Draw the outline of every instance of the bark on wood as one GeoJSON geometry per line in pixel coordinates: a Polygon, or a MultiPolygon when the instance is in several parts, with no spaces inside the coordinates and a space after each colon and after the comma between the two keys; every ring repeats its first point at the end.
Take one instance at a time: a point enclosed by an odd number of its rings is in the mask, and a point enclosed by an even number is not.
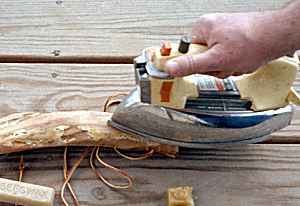
{"type": "Polygon", "coordinates": [[[140,149],[152,148],[156,151],[168,154],[175,154],[178,148],[165,145],[160,145],[156,143],[146,141],[123,133],[107,126],[107,120],[111,117],[111,113],[91,111],[73,111],[71,112],[36,113],[16,113],[0,119],[0,153],[7,153],[27,150],[48,147],[53,147],[70,145],[77,146],[92,146],[101,145],[107,147],[116,147],[121,149],[125,149],[142,148],[140,149]]]}

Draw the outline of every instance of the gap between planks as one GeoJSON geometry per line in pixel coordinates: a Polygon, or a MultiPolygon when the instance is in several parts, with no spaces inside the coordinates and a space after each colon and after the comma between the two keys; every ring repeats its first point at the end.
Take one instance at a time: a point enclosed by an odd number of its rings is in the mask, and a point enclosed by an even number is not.
{"type": "Polygon", "coordinates": [[[49,56],[27,55],[1,55],[0,58],[0,63],[35,63],[62,64],[132,64],[135,57],[133,56],[60,56],[52,56],[54,57],[49,56]]]}

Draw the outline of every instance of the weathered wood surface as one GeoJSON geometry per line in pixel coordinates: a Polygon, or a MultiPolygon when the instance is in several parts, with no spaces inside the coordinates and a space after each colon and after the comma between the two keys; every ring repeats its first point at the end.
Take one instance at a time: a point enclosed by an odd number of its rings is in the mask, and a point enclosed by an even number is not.
{"type": "MultiPolygon", "coordinates": [[[[75,110],[90,110],[101,111],[106,98],[111,95],[122,92],[129,92],[134,86],[134,77],[132,65],[98,65],[86,64],[82,65],[76,64],[0,64],[0,116],[2,117],[12,113],[33,111],[40,112],[66,111],[75,110]]],[[[274,134],[271,143],[296,143],[300,142],[300,108],[296,108],[294,118],[291,126],[279,132],[274,134]]],[[[295,88],[300,92],[300,73],[294,84],[295,88]]]]}
{"type": "Polygon", "coordinates": [[[202,14],[213,12],[253,11],[279,8],[291,0],[254,0],[250,1],[238,0],[215,1],[199,0],[182,1],[178,0],[128,0],[124,1],[116,0],[87,0],[83,1],[73,0],[68,1],[60,0],[44,0],[40,1],[30,0],[1,0],[0,13],[0,61],[4,62],[53,61],[96,62],[119,61],[128,62],[128,57],[137,55],[142,48],[158,44],[163,40],[177,40],[182,34],[187,32],[194,21],[202,14]]]}
{"type": "Polygon", "coordinates": [[[0,117],[17,112],[27,112],[29,111],[44,112],[79,110],[89,110],[102,111],[103,104],[108,96],[118,93],[127,92],[131,90],[134,86],[134,75],[132,65],[87,65],[43,64],[0,64],[0,117]]]}
{"type": "MultiPolygon", "coordinates": [[[[188,185],[193,187],[196,205],[213,205],[232,206],[247,205],[251,206],[266,205],[281,205],[298,206],[300,202],[300,149],[299,145],[249,145],[244,147],[221,149],[214,149],[182,151],[176,160],[159,156],[155,156],[146,160],[134,162],[117,157],[114,153],[103,153],[103,159],[128,171],[135,181],[133,189],[120,191],[111,189],[96,179],[86,159],[81,165],[71,182],[82,206],[103,205],[107,206],[118,205],[130,206],[135,205],[151,206],[164,205],[164,194],[168,187],[188,185]]],[[[61,205],[59,190],[63,180],[62,170],[63,162],[63,149],[57,149],[33,151],[24,155],[25,165],[25,171],[24,182],[35,183],[56,188],[56,199],[56,206],[61,205]]],[[[0,176],[5,178],[18,179],[18,168],[19,154],[12,154],[0,156],[0,176]]],[[[114,181],[121,181],[116,176],[103,168],[102,172],[114,181]]],[[[72,161],[79,156],[78,148],[70,148],[72,161]]]]}
{"type": "MultiPolygon", "coordinates": [[[[185,1],[173,0],[160,1],[134,0],[123,1],[117,0],[89,0],[83,1],[43,0],[39,1],[27,0],[2,0],[0,4],[0,62],[54,62],[93,63],[97,62],[108,63],[130,63],[132,56],[136,56],[145,47],[160,44],[162,40],[176,41],[181,35],[189,30],[191,23],[204,13],[227,11],[251,11],[278,8],[290,0],[255,0],[251,1],[235,0],[218,1],[194,0],[185,1]]],[[[159,156],[143,161],[132,162],[121,158],[112,152],[104,153],[104,159],[127,170],[134,178],[134,188],[128,191],[119,191],[110,189],[98,181],[90,169],[86,159],[71,181],[82,205],[150,205],[164,205],[164,194],[168,187],[183,185],[193,186],[196,205],[299,205],[300,201],[300,166],[299,161],[300,149],[299,145],[273,145],[251,145],[235,148],[182,151],[177,160],[159,156]]],[[[30,111],[45,112],[79,110],[101,110],[106,97],[119,92],[126,92],[134,88],[134,78],[131,65],[100,65],[0,64],[0,117],[17,112],[26,112],[30,111]]],[[[24,154],[26,168],[24,181],[53,187],[57,189],[56,206],[63,204],[59,197],[59,189],[63,182],[63,148],[30,151],[24,154]]],[[[270,143],[300,143],[300,111],[298,107],[292,125],[274,135],[270,143]]],[[[19,154],[0,155],[0,177],[17,179],[19,154]]],[[[82,149],[73,147],[70,156],[73,162],[82,149]]],[[[106,169],[103,173],[117,181],[119,180],[106,169]]],[[[300,90],[300,77],[295,83],[296,89],[300,90]]]]}

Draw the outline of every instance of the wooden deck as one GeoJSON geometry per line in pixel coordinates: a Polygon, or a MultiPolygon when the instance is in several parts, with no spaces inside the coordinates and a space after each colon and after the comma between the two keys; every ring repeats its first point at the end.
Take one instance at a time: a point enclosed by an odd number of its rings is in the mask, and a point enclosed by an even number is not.
{"type": "MultiPolygon", "coordinates": [[[[0,8],[0,117],[16,112],[33,111],[45,112],[73,110],[101,110],[105,99],[112,94],[131,90],[134,86],[134,77],[132,65],[132,57],[137,55],[145,47],[158,44],[163,40],[177,40],[184,32],[188,31],[192,22],[203,13],[230,11],[251,11],[278,8],[290,0],[247,0],[231,0],[221,1],[191,0],[187,1],[171,0],[162,1],[134,0],[87,0],[83,1],[77,0],[64,1],[60,0],[1,0],[0,8]]],[[[103,154],[105,160],[119,166],[129,172],[134,177],[134,187],[129,190],[113,190],[98,181],[88,165],[87,159],[83,162],[71,182],[82,205],[87,206],[140,205],[151,206],[164,205],[164,196],[168,187],[186,185],[193,186],[196,205],[222,205],[226,206],[245,205],[300,205],[300,118],[300,109],[296,108],[292,125],[285,129],[272,135],[272,139],[264,144],[248,145],[240,147],[219,149],[193,150],[181,149],[176,160],[157,155],[144,161],[131,161],[121,158],[109,149],[103,154]]],[[[63,166],[63,148],[55,148],[24,152],[25,168],[24,182],[35,183],[56,188],[57,193],[55,206],[62,205],[59,195],[59,189],[63,182],[62,170],[63,166]]],[[[0,177],[17,179],[20,153],[0,155],[0,177]]],[[[70,158],[72,163],[83,149],[71,147],[70,158]]],[[[300,72],[294,86],[300,92],[300,72]]],[[[104,171],[108,176],[114,179],[114,175],[104,171]]]]}

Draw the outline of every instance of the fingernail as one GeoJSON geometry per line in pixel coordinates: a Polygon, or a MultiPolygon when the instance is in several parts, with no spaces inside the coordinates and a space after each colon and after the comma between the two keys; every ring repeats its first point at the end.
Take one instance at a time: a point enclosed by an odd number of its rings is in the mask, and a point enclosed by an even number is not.
{"type": "Polygon", "coordinates": [[[172,75],[172,76],[176,76],[180,74],[180,71],[178,63],[172,60],[168,60],[170,61],[167,61],[165,65],[168,73],[172,75]]]}

